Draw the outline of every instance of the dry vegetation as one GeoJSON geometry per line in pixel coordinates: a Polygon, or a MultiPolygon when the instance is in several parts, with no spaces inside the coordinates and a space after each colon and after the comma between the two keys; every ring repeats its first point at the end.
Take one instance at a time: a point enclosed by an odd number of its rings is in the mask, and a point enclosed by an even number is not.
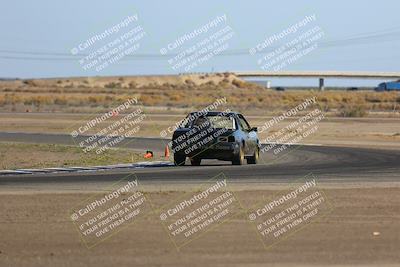
{"type": "Polygon", "coordinates": [[[279,92],[268,90],[261,86],[241,80],[234,75],[229,73],[212,75],[148,76],[116,77],[106,77],[55,79],[7,81],[0,82],[0,110],[7,112],[61,112],[93,112],[113,107],[130,98],[137,96],[142,105],[150,107],[200,108],[210,104],[217,98],[227,97],[229,108],[241,111],[261,111],[265,114],[279,112],[302,102],[306,97],[318,96],[319,106],[325,111],[336,116],[353,117],[367,116],[370,111],[377,112],[389,112],[400,108],[400,93],[390,92],[381,93],[362,91],[358,92],[336,91],[327,91],[323,92],[308,90],[279,92]]]}
{"type": "Polygon", "coordinates": [[[130,163],[140,161],[144,161],[143,157],[138,153],[131,150],[118,148],[105,151],[101,156],[90,154],[85,154],[80,147],[54,144],[37,144],[0,142],[0,169],[36,168],[61,167],[84,166],[88,166],[105,165],[121,163],[130,163]]]}

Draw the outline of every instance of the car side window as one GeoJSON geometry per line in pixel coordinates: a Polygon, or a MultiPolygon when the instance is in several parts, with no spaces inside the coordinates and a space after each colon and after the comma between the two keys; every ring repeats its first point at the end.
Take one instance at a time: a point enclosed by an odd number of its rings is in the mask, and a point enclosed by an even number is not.
{"type": "Polygon", "coordinates": [[[247,121],[246,121],[242,115],[238,115],[239,121],[242,129],[248,131],[249,131],[251,127],[250,126],[247,121]]]}

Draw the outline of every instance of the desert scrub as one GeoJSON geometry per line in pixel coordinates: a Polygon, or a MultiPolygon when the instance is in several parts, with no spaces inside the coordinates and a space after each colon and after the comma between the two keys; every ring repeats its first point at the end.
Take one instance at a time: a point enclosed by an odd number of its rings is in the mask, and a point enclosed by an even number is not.
{"type": "Polygon", "coordinates": [[[339,110],[338,115],[341,117],[363,117],[367,115],[365,108],[359,105],[343,105],[339,110]]]}
{"type": "Polygon", "coordinates": [[[86,79],[82,79],[32,80],[0,83],[0,105],[3,111],[10,111],[15,110],[20,112],[36,107],[42,111],[55,111],[80,112],[74,107],[85,107],[87,112],[102,107],[112,107],[124,102],[128,99],[140,95],[139,100],[140,104],[150,107],[156,106],[201,108],[213,102],[218,98],[228,97],[229,107],[233,110],[259,110],[265,113],[279,113],[303,102],[308,98],[317,96],[319,107],[333,115],[346,116],[364,116],[366,111],[383,112],[397,110],[400,102],[400,96],[398,92],[383,92],[361,91],[356,92],[340,91],[290,90],[278,93],[259,85],[241,79],[230,73],[219,73],[220,74],[185,75],[173,77],[130,77],[110,77],[106,79],[102,77],[94,77],[86,79]]]}
{"type": "Polygon", "coordinates": [[[121,88],[121,83],[111,82],[104,85],[105,88],[113,89],[116,88],[121,88]]]}

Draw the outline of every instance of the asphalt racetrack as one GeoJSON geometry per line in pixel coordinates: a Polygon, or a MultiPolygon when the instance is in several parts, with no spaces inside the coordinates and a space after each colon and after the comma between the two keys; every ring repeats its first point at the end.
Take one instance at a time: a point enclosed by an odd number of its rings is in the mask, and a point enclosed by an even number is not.
{"type": "MultiPolygon", "coordinates": [[[[169,182],[178,183],[189,183],[206,181],[223,172],[231,182],[257,183],[280,182],[289,182],[309,173],[315,174],[318,178],[327,182],[393,182],[399,181],[400,171],[400,151],[359,148],[300,145],[287,146],[284,151],[274,154],[272,150],[260,154],[260,163],[256,165],[233,166],[228,162],[213,160],[204,160],[201,166],[194,167],[190,166],[125,170],[111,170],[94,173],[59,173],[55,174],[11,175],[0,177],[0,185],[16,185],[20,186],[27,185],[37,186],[44,183],[59,183],[63,185],[79,184],[85,188],[85,184],[91,184],[99,182],[105,183],[118,181],[130,172],[135,172],[142,183],[157,182],[164,184],[169,182]]],[[[68,135],[9,133],[0,133],[0,140],[5,141],[42,143],[73,144],[72,138],[68,135]]],[[[119,145],[141,151],[150,149],[160,153],[169,140],[153,138],[132,138],[119,145]]]]}

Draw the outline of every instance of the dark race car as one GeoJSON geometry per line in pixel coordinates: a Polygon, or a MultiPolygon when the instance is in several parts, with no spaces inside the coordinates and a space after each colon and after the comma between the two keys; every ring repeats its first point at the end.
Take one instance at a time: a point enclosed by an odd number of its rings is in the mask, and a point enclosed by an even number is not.
{"type": "Polygon", "coordinates": [[[259,157],[259,140],[257,134],[257,128],[252,128],[246,120],[241,114],[234,112],[204,112],[200,111],[190,113],[174,133],[171,143],[172,152],[174,153],[174,159],[175,165],[184,165],[187,157],[189,157],[192,165],[200,165],[202,159],[215,159],[227,161],[231,161],[233,165],[243,165],[246,158],[248,164],[257,164],[259,157]]]}

